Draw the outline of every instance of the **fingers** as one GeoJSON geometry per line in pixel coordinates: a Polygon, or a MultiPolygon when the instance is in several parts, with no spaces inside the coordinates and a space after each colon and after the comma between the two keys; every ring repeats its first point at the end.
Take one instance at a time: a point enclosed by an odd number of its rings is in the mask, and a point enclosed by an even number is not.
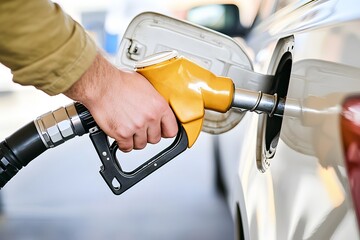
{"type": "MultiPolygon", "coordinates": [[[[158,143],[161,139],[161,127],[160,120],[158,120],[158,117],[148,116],[144,118],[138,117],[135,122],[129,121],[127,125],[118,127],[117,129],[118,131],[115,139],[117,142],[120,150],[124,152],[128,152],[134,149],[142,149],[146,147],[147,143],[151,143],[154,144],[158,143]]],[[[115,133],[115,131],[112,132],[115,133]]]]}
{"type": "Polygon", "coordinates": [[[119,138],[119,140],[116,140],[118,144],[120,150],[124,152],[129,152],[133,150],[134,149],[138,150],[142,149],[146,147],[147,143],[155,144],[158,143],[161,139],[161,124],[159,123],[147,128],[147,130],[139,130],[131,136],[125,138],[123,137],[119,138]]]}
{"type": "MultiPolygon", "coordinates": [[[[86,94],[77,93],[72,95],[80,96],[79,100],[88,108],[100,128],[110,137],[116,140],[121,151],[128,152],[134,149],[143,149],[149,143],[155,144],[159,142],[162,137],[174,137],[177,132],[177,122],[167,100],[161,96],[145,78],[136,72],[127,72],[115,68],[104,59],[100,58],[100,67],[95,68],[96,76],[102,76],[98,80],[106,79],[98,86],[98,81],[90,86],[82,86],[86,94]]],[[[86,79],[80,83],[86,84],[88,79],[86,79]]]]}
{"type": "Polygon", "coordinates": [[[161,133],[162,137],[166,138],[170,138],[175,137],[178,131],[178,127],[177,122],[175,116],[172,111],[173,110],[168,110],[170,111],[165,114],[164,115],[161,120],[161,133]]]}
{"type": "MultiPolygon", "coordinates": [[[[124,152],[129,152],[133,150],[134,148],[134,141],[133,134],[129,130],[127,131],[123,128],[121,128],[119,132],[116,136],[114,136],[120,150],[124,152]]],[[[114,130],[113,132],[115,132],[114,130]]]]}
{"type": "Polygon", "coordinates": [[[128,152],[132,151],[134,147],[133,140],[131,139],[126,139],[122,140],[116,140],[117,143],[119,148],[122,152],[128,152]]]}
{"type": "Polygon", "coordinates": [[[147,140],[147,135],[146,131],[141,131],[143,132],[138,132],[134,134],[133,139],[133,143],[134,149],[142,149],[146,147],[148,141],[147,140]]]}
{"type": "Polygon", "coordinates": [[[124,152],[129,152],[135,149],[139,150],[145,148],[148,143],[154,144],[158,143],[161,139],[161,137],[170,138],[176,136],[178,129],[177,125],[176,120],[172,112],[169,114],[165,114],[162,118],[161,122],[152,123],[147,126],[140,128],[134,133],[127,136],[122,135],[122,137],[119,137],[117,141],[120,150],[124,152]]]}
{"type": "Polygon", "coordinates": [[[161,133],[160,124],[154,124],[154,125],[148,128],[147,131],[139,131],[133,135],[133,149],[138,149],[136,150],[142,149],[146,147],[147,143],[155,144],[159,142],[161,139],[161,133]]]}
{"type": "Polygon", "coordinates": [[[161,139],[161,125],[159,122],[158,124],[154,124],[153,126],[148,128],[147,131],[147,139],[148,143],[154,144],[158,143],[161,139]]]}

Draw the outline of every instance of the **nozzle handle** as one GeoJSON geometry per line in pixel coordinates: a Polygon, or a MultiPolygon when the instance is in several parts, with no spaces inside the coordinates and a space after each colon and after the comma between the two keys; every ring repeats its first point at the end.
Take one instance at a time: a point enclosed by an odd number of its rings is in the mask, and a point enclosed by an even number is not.
{"type": "Polygon", "coordinates": [[[111,190],[114,194],[119,195],[130,188],[143,179],[152,173],[187,149],[188,141],[186,133],[183,127],[179,123],[179,131],[172,144],[162,151],[150,159],[145,162],[134,170],[129,172],[123,170],[116,156],[118,148],[117,142],[115,141],[110,145],[107,135],[103,131],[99,129],[90,133],[90,137],[94,146],[103,165],[100,167],[100,173],[111,190]]]}

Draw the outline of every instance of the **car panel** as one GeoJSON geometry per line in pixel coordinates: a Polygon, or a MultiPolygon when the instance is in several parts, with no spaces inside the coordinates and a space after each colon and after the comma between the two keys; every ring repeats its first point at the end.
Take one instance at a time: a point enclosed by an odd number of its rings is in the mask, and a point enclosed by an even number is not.
{"type": "MultiPolygon", "coordinates": [[[[222,176],[227,190],[227,200],[234,218],[239,220],[243,229],[240,231],[245,239],[356,239],[360,237],[344,161],[340,124],[341,104],[347,96],[360,93],[360,44],[360,9],[351,7],[357,5],[355,0],[325,0],[321,1],[296,1],[261,22],[245,39],[245,46],[240,47],[241,53],[251,57],[248,63],[258,73],[276,74],[285,54],[291,57],[291,71],[285,94],[287,98],[285,113],[279,128],[280,138],[274,146],[274,154],[267,155],[264,151],[264,142],[265,130],[270,127],[268,117],[249,112],[241,116],[241,120],[234,129],[218,136],[218,148],[220,152],[222,176]],[[271,164],[264,173],[259,172],[257,162],[260,156],[271,164]]],[[[120,46],[120,51],[126,53],[133,36],[143,38],[140,42],[147,43],[152,39],[157,40],[147,45],[145,49],[152,49],[148,54],[165,49],[156,45],[174,48],[190,58],[196,50],[200,61],[194,59],[198,64],[203,64],[202,57],[210,52],[205,38],[201,40],[197,31],[193,32],[183,27],[188,24],[178,22],[165,30],[176,34],[175,38],[159,38],[158,34],[154,36],[148,35],[155,29],[145,30],[140,28],[129,35],[125,34],[128,43],[120,46]],[[198,38],[187,41],[180,41],[175,39],[190,32],[198,38]],[[178,34],[179,28],[182,33],[178,34]],[[195,41],[196,45],[190,44],[195,41]]],[[[267,82],[256,84],[255,89],[276,93],[278,89],[267,82]]],[[[226,72],[234,80],[236,85],[254,90],[254,86],[236,82],[240,79],[238,73],[232,75],[226,72]]],[[[218,42],[229,40],[225,37],[219,35],[218,42]]],[[[218,59],[215,55],[207,57],[209,61],[218,59]]],[[[200,32],[215,33],[201,28],[197,28],[200,32]]],[[[227,54],[227,61],[237,54],[227,54]]],[[[149,20],[160,23],[156,17],[149,20]]],[[[210,69],[219,75],[219,70],[210,69]]],[[[131,61],[139,60],[127,57],[131,61]]]]}
{"type": "Polygon", "coordinates": [[[292,101],[300,107],[302,113],[290,111],[286,106],[283,120],[280,138],[275,155],[271,160],[271,167],[264,173],[259,173],[256,168],[256,148],[263,140],[252,137],[258,133],[258,128],[254,127],[254,122],[263,122],[265,117],[247,114],[239,125],[230,133],[219,136],[225,182],[229,189],[229,203],[235,217],[234,206],[240,203],[245,239],[359,239],[359,233],[350,192],[348,178],[345,170],[339,119],[341,112],[341,103],[346,96],[360,92],[359,71],[360,55],[359,42],[360,11],[348,6],[355,6],[356,1],[347,1],[313,1],[297,8],[284,8],[284,12],[279,12],[253,30],[246,42],[254,54],[253,62],[255,71],[264,72],[273,72],[270,66],[271,58],[275,51],[277,42],[283,37],[294,36],[294,49],[292,55],[293,62],[288,93],[288,104],[292,101]],[[232,172],[234,168],[238,169],[237,177],[232,172]],[[233,146],[234,139],[238,142],[239,146],[233,146]],[[239,141],[244,136],[246,140],[239,141]]]}

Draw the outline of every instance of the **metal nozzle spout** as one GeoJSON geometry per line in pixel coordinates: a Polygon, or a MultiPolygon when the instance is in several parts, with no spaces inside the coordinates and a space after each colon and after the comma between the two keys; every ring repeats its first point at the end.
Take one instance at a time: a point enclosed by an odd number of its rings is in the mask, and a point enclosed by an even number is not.
{"type": "Polygon", "coordinates": [[[253,111],[257,113],[266,113],[270,116],[283,116],[285,107],[285,98],[279,98],[276,93],[273,95],[264,93],[260,91],[258,92],[239,88],[235,89],[232,105],[231,107],[240,109],[245,110],[253,111]]]}

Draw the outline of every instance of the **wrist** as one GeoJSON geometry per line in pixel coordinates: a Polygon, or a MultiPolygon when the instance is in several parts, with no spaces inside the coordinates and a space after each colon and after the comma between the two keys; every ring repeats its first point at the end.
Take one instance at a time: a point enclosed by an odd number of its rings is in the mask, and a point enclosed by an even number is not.
{"type": "Polygon", "coordinates": [[[117,69],[113,66],[99,53],[98,53],[90,67],[87,70],[80,78],[80,79],[73,84],[70,88],[63,93],[65,95],[73,100],[78,101],[82,103],[86,106],[90,106],[95,102],[100,100],[103,93],[107,91],[108,85],[106,80],[108,76],[112,76],[117,73],[117,69]]]}

